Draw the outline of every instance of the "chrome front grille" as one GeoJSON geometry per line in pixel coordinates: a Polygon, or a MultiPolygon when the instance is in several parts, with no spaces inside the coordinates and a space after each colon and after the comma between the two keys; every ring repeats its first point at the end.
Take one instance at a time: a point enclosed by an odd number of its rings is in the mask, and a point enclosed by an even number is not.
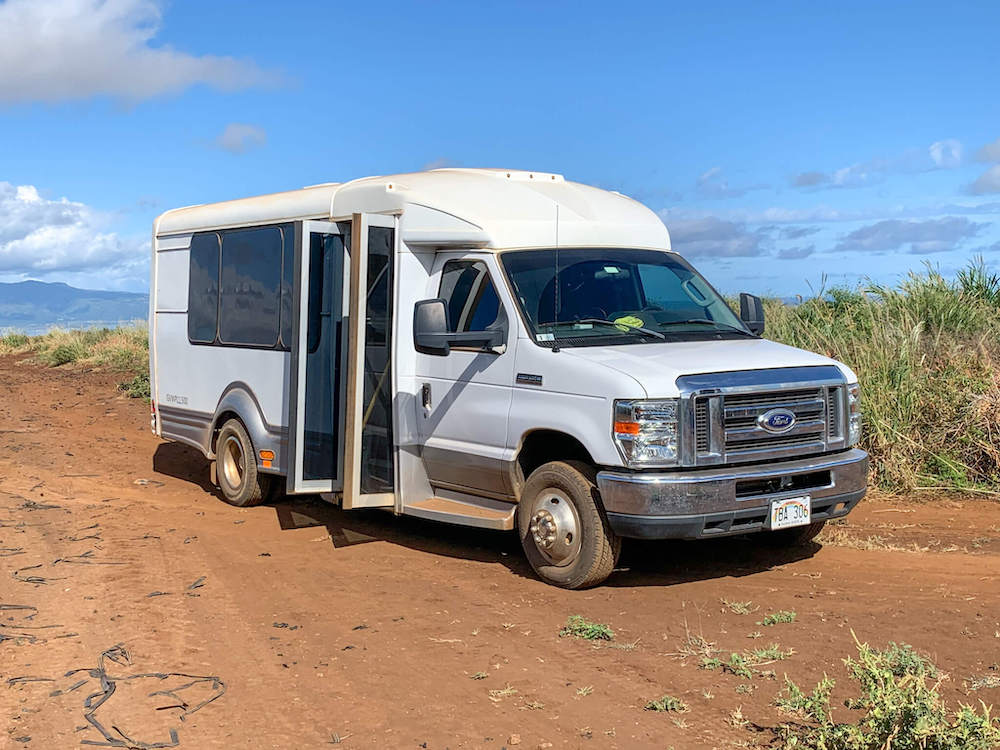
{"type": "Polygon", "coordinates": [[[683,422],[693,434],[682,450],[682,464],[691,466],[760,461],[814,454],[847,447],[844,431],[846,403],[842,376],[836,368],[793,368],[796,374],[801,371],[815,376],[784,380],[773,374],[789,371],[743,371],[736,373],[721,373],[716,376],[690,376],[703,387],[682,397],[690,417],[683,422]],[[775,409],[794,415],[794,423],[788,429],[765,429],[766,416],[775,409]],[[704,387],[714,385],[709,378],[723,378],[728,375],[739,376],[734,383],[720,383],[721,387],[704,387]],[[780,382],[769,383],[768,377],[780,382]]]}

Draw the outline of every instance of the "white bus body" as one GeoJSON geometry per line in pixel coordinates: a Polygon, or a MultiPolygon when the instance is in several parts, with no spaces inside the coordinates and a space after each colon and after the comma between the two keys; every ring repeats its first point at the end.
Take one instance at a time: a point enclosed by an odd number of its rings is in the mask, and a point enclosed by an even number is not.
{"type": "Polygon", "coordinates": [[[849,513],[865,492],[867,455],[857,448],[860,426],[856,375],[842,363],[760,338],[764,320],[758,299],[743,294],[740,318],[670,246],[668,231],[653,211],[622,195],[567,181],[559,175],[506,170],[448,169],[312,186],[301,190],[168,211],[154,222],[149,352],[154,433],[192,446],[216,462],[219,487],[227,501],[244,506],[265,500],[270,492],[320,493],[347,508],[386,507],[397,513],[488,528],[519,530],[530,563],[545,581],[572,588],[597,584],[613,569],[622,537],[695,538],[764,531],[770,540],[798,544],[814,536],[825,520],[849,513]]]}

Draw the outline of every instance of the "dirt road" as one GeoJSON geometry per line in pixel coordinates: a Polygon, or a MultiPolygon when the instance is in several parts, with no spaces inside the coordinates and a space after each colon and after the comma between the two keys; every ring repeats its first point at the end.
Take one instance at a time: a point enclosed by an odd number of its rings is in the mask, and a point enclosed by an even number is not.
{"type": "Polygon", "coordinates": [[[209,481],[209,464],[195,452],[151,437],[147,404],[118,396],[113,375],[43,368],[0,356],[0,710],[0,747],[58,750],[114,739],[124,747],[176,742],[180,748],[539,748],[717,748],[765,746],[781,716],[772,704],[785,674],[809,686],[826,672],[838,678],[837,697],[853,693],[839,659],[853,653],[852,632],[876,645],[902,640],[929,654],[950,676],[943,689],[948,700],[1000,702],[1000,688],[970,691],[970,679],[1000,674],[1000,503],[988,500],[867,501],[822,544],[792,555],[745,541],[632,545],[606,586],[580,593],[557,590],[534,580],[513,536],[433,525],[375,511],[346,513],[318,501],[295,500],[243,511],[221,503],[209,481]],[[776,643],[791,657],[759,668],[751,679],[699,667],[699,656],[683,657],[689,638],[703,637],[727,655],[776,643]],[[612,626],[616,638],[606,645],[558,635],[573,613],[612,626]],[[644,711],[647,700],[673,694],[690,706],[684,714],[644,711]],[[765,613],[795,611],[793,623],[760,626],[765,613]]]}

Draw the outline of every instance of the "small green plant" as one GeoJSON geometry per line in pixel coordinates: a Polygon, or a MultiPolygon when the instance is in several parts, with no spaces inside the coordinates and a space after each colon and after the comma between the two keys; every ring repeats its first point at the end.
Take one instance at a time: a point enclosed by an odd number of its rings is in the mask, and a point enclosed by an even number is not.
{"type": "Polygon", "coordinates": [[[615,636],[613,630],[607,625],[590,621],[586,619],[581,615],[572,615],[568,617],[566,625],[562,629],[559,634],[561,637],[570,636],[581,638],[587,640],[595,640],[612,641],[615,636]]]}
{"type": "Polygon", "coordinates": [[[771,644],[770,646],[753,650],[745,653],[747,660],[757,666],[776,661],[787,659],[795,653],[793,649],[783,652],[777,644],[771,644]]]}
{"type": "Polygon", "coordinates": [[[148,372],[141,372],[131,379],[118,384],[118,390],[125,393],[129,398],[143,398],[148,400],[151,396],[149,375],[148,372]]]}
{"type": "Polygon", "coordinates": [[[771,626],[782,623],[791,623],[795,622],[797,615],[796,611],[780,610],[773,613],[766,614],[762,621],[758,622],[757,625],[767,626],[771,626]]]}
{"type": "Polygon", "coordinates": [[[659,712],[670,712],[685,713],[690,710],[688,704],[682,700],[673,696],[665,694],[659,698],[647,702],[643,710],[659,712]]]}
{"type": "Polygon", "coordinates": [[[914,660],[912,650],[906,650],[904,658],[900,659],[901,647],[893,643],[885,650],[875,649],[856,640],[858,657],[843,660],[851,677],[860,685],[860,696],[845,701],[846,708],[860,714],[855,723],[839,723],[834,720],[829,698],[836,683],[826,676],[808,695],[786,676],[786,688],[776,701],[777,707],[800,718],[800,723],[782,725],[774,731],[784,750],[975,750],[996,750],[1000,745],[1000,723],[984,703],[980,709],[961,703],[957,711],[950,711],[938,692],[938,682],[928,683],[937,670],[927,659],[914,660]]]}
{"type": "Polygon", "coordinates": [[[488,678],[488,673],[481,671],[479,671],[471,675],[471,679],[476,680],[482,680],[488,678]]]}
{"type": "Polygon", "coordinates": [[[699,665],[701,669],[712,670],[720,669],[725,673],[729,673],[750,680],[753,676],[752,662],[743,654],[733,652],[727,661],[715,656],[707,656],[702,659],[699,665]]]}

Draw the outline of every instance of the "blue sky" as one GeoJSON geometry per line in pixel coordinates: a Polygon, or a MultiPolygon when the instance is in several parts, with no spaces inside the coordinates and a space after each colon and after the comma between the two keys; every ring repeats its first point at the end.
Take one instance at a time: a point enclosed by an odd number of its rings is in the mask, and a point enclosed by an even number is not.
{"type": "Polygon", "coordinates": [[[722,290],[795,295],[827,283],[890,282],[927,260],[949,275],[979,253],[994,267],[1000,259],[1000,59],[997,53],[998,3],[787,3],[385,2],[381,3],[111,0],[5,0],[0,3],[0,280],[39,278],[98,288],[144,289],[147,283],[149,227],[155,215],[169,208],[376,174],[452,165],[509,167],[548,171],[632,195],[662,214],[678,248],[722,290]]]}

